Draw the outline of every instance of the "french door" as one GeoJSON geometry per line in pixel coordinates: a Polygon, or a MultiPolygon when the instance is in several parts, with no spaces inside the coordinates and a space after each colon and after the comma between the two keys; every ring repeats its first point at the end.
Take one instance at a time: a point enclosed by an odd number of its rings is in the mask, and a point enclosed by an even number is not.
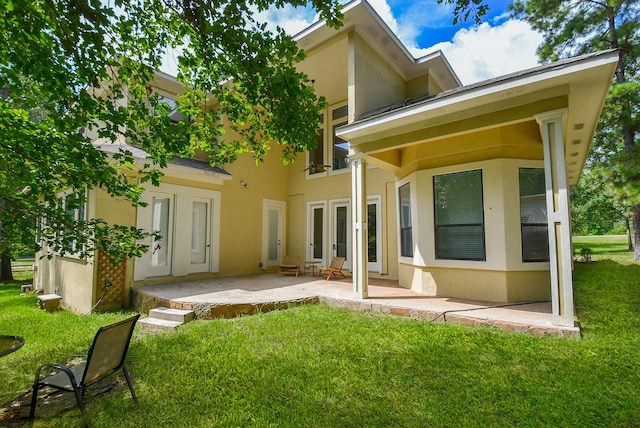
{"type": "Polygon", "coordinates": [[[335,200],[330,202],[331,209],[330,234],[330,259],[334,257],[344,257],[346,260],[343,266],[346,270],[351,270],[351,255],[352,251],[351,244],[351,205],[350,200],[335,200]]]}
{"type": "Polygon", "coordinates": [[[326,236],[325,220],[326,202],[309,202],[307,209],[308,222],[307,227],[307,255],[306,260],[318,262],[323,265],[328,262],[325,261],[325,234],[326,236]]]}
{"type": "Polygon", "coordinates": [[[165,276],[171,274],[173,254],[173,221],[174,199],[173,195],[165,195],[157,194],[152,197],[151,210],[151,230],[157,233],[159,236],[154,236],[151,241],[149,266],[147,276],[165,276]]]}
{"type": "Polygon", "coordinates": [[[189,273],[209,272],[210,264],[210,246],[211,227],[210,222],[211,214],[211,200],[207,199],[194,198],[192,202],[191,243],[189,273]]]}
{"type": "MultiPolygon", "coordinates": [[[[338,200],[309,202],[307,206],[307,260],[313,260],[326,264],[330,263],[333,257],[345,257],[345,269],[351,269],[352,249],[352,238],[351,201],[347,198],[338,200]]],[[[372,272],[382,272],[382,255],[381,197],[377,195],[368,197],[367,208],[368,236],[367,250],[368,258],[368,270],[372,272]]]]}
{"type": "Polygon", "coordinates": [[[157,233],[158,237],[150,238],[140,243],[148,246],[148,252],[135,260],[134,280],[143,280],[150,277],[171,276],[184,276],[194,273],[217,272],[219,268],[219,245],[220,191],[194,188],[164,183],[157,188],[143,192],[142,199],[148,205],[138,208],[136,226],[147,231],[157,233]]]}
{"type": "Polygon", "coordinates": [[[262,233],[263,237],[262,252],[262,262],[265,267],[276,266],[282,263],[285,239],[284,229],[285,227],[285,217],[286,203],[282,201],[270,200],[263,200],[263,222],[262,233]]]}

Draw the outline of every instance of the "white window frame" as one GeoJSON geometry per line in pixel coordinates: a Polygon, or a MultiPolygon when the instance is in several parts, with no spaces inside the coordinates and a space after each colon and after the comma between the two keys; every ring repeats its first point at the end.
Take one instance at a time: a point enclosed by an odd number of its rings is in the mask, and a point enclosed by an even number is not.
{"type": "MultiPolygon", "coordinates": [[[[367,198],[367,217],[368,215],[368,206],[373,204],[376,208],[376,223],[375,227],[376,231],[376,253],[378,258],[376,262],[368,261],[368,272],[382,273],[383,268],[382,263],[383,258],[382,253],[383,247],[382,242],[383,238],[382,229],[382,204],[381,195],[372,195],[367,198]]],[[[367,244],[367,250],[368,248],[368,242],[367,244]]],[[[368,256],[368,250],[367,252],[367,258],[368,256]]]]}
{"type": "Polygon", "coordinates": [[[306,260],[311,261],[316,261],[325,266],[326,260],[328,242],[327,229],[327,201],[309,201],[307,204],[307,229],[306,244],[307,249],[306,254],[306,260]],[[323,212],[321,223],[322,230],[321,235],[323,240],[321,248],[321,258],[314,257],[313,247],[314,241],[313,237],[314,231],[313,227],[314,223],[313,215],[316,208],[322,208],[323,212]]]}
{"type": "MultiPolygon", "coordinates": [[[[323,119],[321,126],[323,134],[323,164],[330,165],[324,172],[310,173],[310,170],[305,171],[305,179],[312,179],[321,178],[334,175],[350,173],[351,169],[348,163],[346,167],[336,170],[332,167],[335,165],[333,154],[333,150],[335,134],[334,127],[348,123],[348,113],[333,120],[333,112],[348,106],[348,102],[346,100],[328,106],[322,113],[323,119]]],[[[307,149],[305,156],[306,162],[306,167],[310,167],[310,153],[307,149]]]]}
{"type": "MultiPolygon", "coordinates": [[[[67,198],[71,195],[77,193],[84,193],[84,200],[80,208],[74,208],[72,216],[74,221],[88,221],[88,189],[86,188],[78,190],[70,188],[61,192],[56,195],[60,203],[63,205],[65,214],[67,213],[67,198]]],[[[78,244],[75,240],[71,242],[71,248],[67,249],[64,254],[64,257],[76,258],[80,258],[80,251],[78,249],[78,244]]],[[[66,231],[64,229],[58,231],[59,234],[64,235],[66,231]]]]}
{"type": "MultiPolygon", "coordinates": [[[[433,227],[435,251],[435,260],[454,260],[468,262],[487,262],[487,247],[486,224],[486,220],[484,211],[485,201],[484,181],[485,181],[483,168],[475,168],[436,174],[435,173],[432,177],[434,213],[433,222],[433,227]],[[473,258],[445,257],[439,256],[438,235],[438,227],[443,225],[438,225],[436,203],[437,192],[436,185],[436,180],[438,177],[451,176],[457,174],[476,172],[477,170],[480,174],[481,208],[482,224],[481,222],[482,238],[483,242],[482,243],[482,258],[473,258]]],[[[459,224],[453,227],[461,227],[466,226],[463,224],[459,224]]]]}

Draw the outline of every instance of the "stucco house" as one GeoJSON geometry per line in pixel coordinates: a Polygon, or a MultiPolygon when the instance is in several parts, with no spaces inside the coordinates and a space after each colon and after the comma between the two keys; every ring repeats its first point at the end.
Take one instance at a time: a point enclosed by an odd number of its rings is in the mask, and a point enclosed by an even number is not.
{"type": "MultiPolygon", "coordinates": [[[[617,61],[615,52],[602,52],[539,67],[464,87],[440,51],[416,60],[365,0],[355,0],[344,7],[344,25],[337,31],[318,21],[295,37],[308,56],[298,67],[313,79],[316,92],[328,100],[316,149],[299,156],[296,162],[284,167],[277,156],[269,156],[257,167],[248,155],[231,164],[212,167],[203,159],[177,160],[167,168],[160,187],[147,186],[144,198],[148,206],[136,208],[109,198],[102,191],[90,190],[85,215],[162,232],[162,242],[148,242],[150,251],[143,257],[112,267],[100,253],[87,260],[58,257],[40,259],[35,282],[47,292],[57,292],[71,308],[84,313],[99,300],[106,280],[116,289],[100,304],[100,310],[126,305],[131,286],[262,272],[275,269],[286,253],[327,264],[334,256],[346,257],[345,269],[351,271],[355,296],[367,298],[368,277],[396,279],[400,285],[430,296],[446,296],[500,302],[552,300],[555,323],[573,326],[572,267],[568,186],[575,185],[581,173],[617,61]]],[[[173,78],[158,72],[151,86],[170,101],[182,90],[173,78]]],[[[125,143],[96,141],[105,151],[125,143]]]]}

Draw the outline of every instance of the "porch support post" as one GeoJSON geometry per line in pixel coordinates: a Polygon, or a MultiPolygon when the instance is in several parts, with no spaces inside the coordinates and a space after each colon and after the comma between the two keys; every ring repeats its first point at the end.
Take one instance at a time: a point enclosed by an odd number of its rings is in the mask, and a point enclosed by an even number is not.
{"type": "Polygon", "coordinates": [[[572,261],[569,198],[569,191],[567,181],[563,135],[563,120],[566,116],[566,108],[536,115],[536,119],[539,124],[543,143],[545,174],[550,265],[553,323],[557,325],[574,327],[574,313],[572,271],[572,261]]]}
{"type": "Polygon", "coordinates": [[[352,212],[353,230],[352,243],[353,247],[352,256],[352,271],[353,291],[356,298],[364,299],[368,297],[368,228],[366,178],[366,170],[367,166],[366,157],[361,153],[348,156],[351,165],[352,179],[352,212]]]}

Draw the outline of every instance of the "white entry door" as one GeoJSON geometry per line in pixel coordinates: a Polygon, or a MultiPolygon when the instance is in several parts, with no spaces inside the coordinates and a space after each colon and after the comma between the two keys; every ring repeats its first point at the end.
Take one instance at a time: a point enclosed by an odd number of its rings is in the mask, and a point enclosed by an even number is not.
{"type": "Polygon", "coordinates": [[[143,193],[142,199],[147,205],[137,209],[137,227],[150,232],[158,232],[161,237],[157,239],[146,239],[140,243],[148,246],[148,252],[135,260],[134,277],[136,281],[151,277],[168,276],[185,276],[193,273],[210,272],[219,272],[219,257],[220,191],[201,189],[162,183],[158,188],[149,189],[143,193]]]}
{"type": "Polygon", "coordinates": [[[331,216],[330,239],[330,259],[334,257],[346,257],[346,260],[343,268],[350,270],[351,266],[351,208],[349,200],[337,200],[331,202],[331,216]]]}
{"type": "Polygon", "coordinates": [[[210,270],[211,238],[211,226],[210,222],[211,216],[211,200],[207,199],[199,199],[194,198],[192,201],[192,218],[191,241],[191,253],[190,258],[189,273],[207,272],[210,270]]]}
{"type": "Polygon", "coordinates": [[[173,195],[166,195],[156,194],[152,196],[151,207],[151,230],[160,235],[159,238],[153,238],[151,242],[148,276],[166,276],[171,274],[173,251],[173,224],[174,200],[173,195]]]}
{"type": "Polygon", "coordinates": [[[277,266],[282,263],[285,240],[285,215],[286,203],[282,201],[268,200],[263,200],[263,225],[262,230],[263,240],[262,251],[263,267],[277,266]]]}
{"type": "Polygon", "coordinates": [[[325,225],[325,220],[326,202],[309,202],[307,209],[307,250],[306,260],[311,261],[315,261],[322,265],[326,265],[325,256],[325,238],[326,234],[325,225]]]}

